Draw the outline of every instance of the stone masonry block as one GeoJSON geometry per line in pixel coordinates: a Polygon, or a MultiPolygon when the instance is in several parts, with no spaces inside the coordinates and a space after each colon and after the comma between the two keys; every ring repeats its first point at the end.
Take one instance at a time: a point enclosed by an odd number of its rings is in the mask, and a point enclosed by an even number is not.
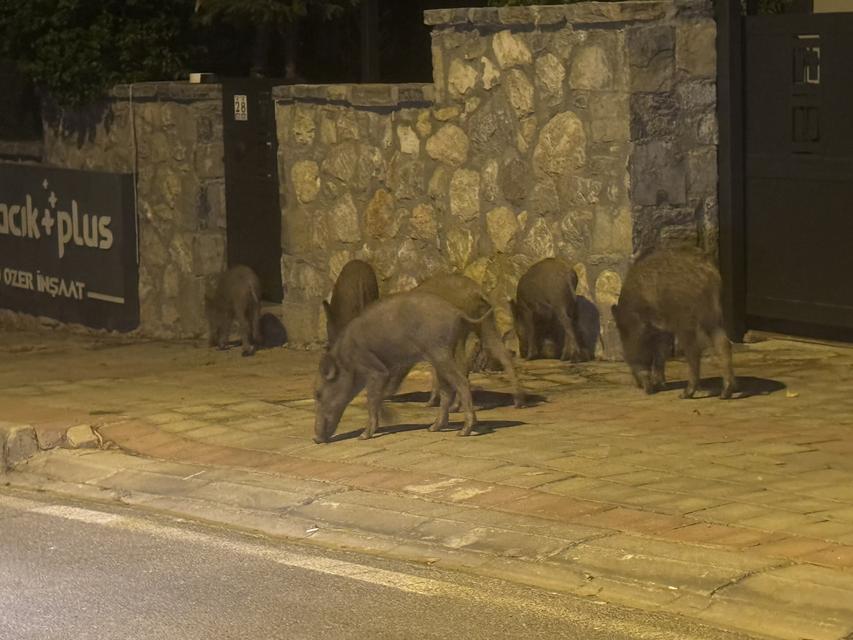
{"type": "Polygon", "coordinates": [[[697,21],[678,24],[676,43],[676,59],[678,69],[695,78],[713,78],[716,74],[716,27],[713,18],[697,21]]]}
{"type": "Polygon", "coordinates": [[[82,424],[70,427],[66,433],[66,442],[70,448],[97,448],[100,442],[97,436],[89,425],[82,424]]]}
{"type": "Polygon", "coordinates": [[[684,158],[677,148],[668,143],[658,141],[636,146],[630,162],[630,168],[633,202],[640,205],[681,204],[686,203],[686,175],[684,158]]]}
{"type": "Polygon", "coordinates": [[[32,456],[38,451],[38,445],[34,429],[29,425],[0,422],[0,472],[19,464],[32,456]]]}
{"type": "Polygon", "coordinates": [[[630,86],[632,91],[667,91],[672,87],[675,63],[675,36],[674,27],[663,25],[658,26],[635,28],[627,32],[626,40],[631,76],[630,86]]]}

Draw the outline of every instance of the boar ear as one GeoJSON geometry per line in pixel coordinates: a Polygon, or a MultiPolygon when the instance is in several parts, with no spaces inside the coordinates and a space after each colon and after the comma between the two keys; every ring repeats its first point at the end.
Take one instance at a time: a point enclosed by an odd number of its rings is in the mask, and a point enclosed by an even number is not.
{"type": "Polygon", "coordinates": [[[326,318],[327,322],[327,327],[334,328],[334,318],[330,304],[330,303],[323,299],[322,303],[326,318]]]}
{"type": "Polygon", "coordinates": [[[322,357],[320,364],[320,373],[325,380],[331,382],[338,376],[338,367],[334,357],[327,353],[325,353],[322,357]]]}

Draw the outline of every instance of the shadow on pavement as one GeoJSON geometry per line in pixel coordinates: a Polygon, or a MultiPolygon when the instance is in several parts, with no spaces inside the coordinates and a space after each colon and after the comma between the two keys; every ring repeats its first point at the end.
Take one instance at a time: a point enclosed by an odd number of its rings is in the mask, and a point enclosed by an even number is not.
{"type": "MultiPolygon", "coordinates": [[[[743,399],[754,396],[766,396],[784,390],[787,386],[783,383],[775,380],[751,376],[737,376],[737,392],[733,395],[732,400],[743,399]]],[[[711,378],[702,378],[700,385],[700,389],[703,393],[702,397],[697,395],[697,400],[706,397],[716,397],[720,395],[723,383],[721,376],[711,378]]],[[[687,381],[670,381],[661,387],[661,392],[685,389],[687,381]]]]}
{"type": "MultiPolygon", "coordinates": [[[[478,422],[470,437],[491,434],[496,430],[524,425],[524,422],[511,420],[487,420],[478,422]]],[[[421,423],[419,424],[406,424],[390,425],[378,428],[374,435],[374,439],[394,434],[428,429],[430,423],[421,423]]],[[[330,439],[330,443],[353,439],[361,435],[364,430],[360,428],[348,432],[337,434],[330,439]]],[[[449,427],[440,432],[449,432],[461,430],[463,422],[450,422],[449,427]]]]}
{"type": "MultiPolygon", "coordinates": [[[[472,389],[472,398],[476,410],[480,411],[511,406],[513,405],[513,397],[510,393],[476,389],[472,389]]],[[[411,403],[425,405],[429,398],[429,392],[422,391],[397,394],[389,398],[390,402],[405,403],[411,403]]],[[[544,403],[546,400],[544,396],[527,393],[525,397],[525,407],[531,407],[544,403]]]]}

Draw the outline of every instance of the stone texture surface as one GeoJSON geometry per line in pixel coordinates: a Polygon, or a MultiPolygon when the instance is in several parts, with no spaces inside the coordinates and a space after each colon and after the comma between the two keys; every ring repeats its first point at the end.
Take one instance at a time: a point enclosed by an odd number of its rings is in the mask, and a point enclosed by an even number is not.
{"type": "Polygon", "coordinates": [[[28,424],[20,424],[0,421],[0,473],[25,461],[38,452],[39,448],[34,428],[28,424]]]}
{"type": "Polygon", "coordinates": [[[687,9],[676,3],[584,3],[562,6],[466,10],[429,13],[433,31],[434,84],[429,91],[409,85],[370,86],[370,97],[383,111],[362,106],[352,85],[276,89],[281,175],[294,175],[293,185],[283,191],[284,254],[314,266],[309,289],[291,281],[284,311],[296,326],[314,328],[306,334],[290,331],[298,343],[324,339],[316,310],[334,282],[330,256],[364,257],[375,264],[383,293],[400,290],[441,270],[466,269],[499,304],[495,315],[508,328],[509,311],[502,301],[513,294],[519,276],[537,259],[560,254],[579,266],[587,282],[588,310],[599,330],[597,356],[616,357],[620,351],[609,309],[634,252],[659,243],[690,242],[716,254],[716,137],[713,39],[715,34],[708,1],[696,0],[687,9]],[[321,167],[321,189],[312,201],[314,185],[311,162],[321,167]],[[422,102],[403,102],[399,97],[408,91],[422,102]]]}
{"type": "Polygon", "coordinates": [[[66,444],[71,448],[77,449],[80,448],[97,448],[99,445],[99,439],[90,426],[85,424],[73,426],[66,431],[66,444]]]}

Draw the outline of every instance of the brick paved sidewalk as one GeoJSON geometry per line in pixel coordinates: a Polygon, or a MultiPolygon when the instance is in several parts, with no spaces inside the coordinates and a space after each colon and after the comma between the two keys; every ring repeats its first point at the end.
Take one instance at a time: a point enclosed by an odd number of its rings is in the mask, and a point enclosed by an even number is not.
{"type": "MultiPolygon", "coordinates": [[[[398,423],[367,443],[354,438],[366,417],[363,401],[357,401],[343,417],[339,440],[321,447],[310,442],[313,423],[311,384],[318,354],[284,349],[262,352],[252,359],[240,359],[238,349],[222,354],[192,344],[122,343],[78,337],[59,341],[54,334],[4,334],[0,338],[0,417],[39,424],[44,431],[85,422],[128,451],[177,462],[252,469],[291,478],[330,483],[377,497],[376,509],[422,517],[425,503],[476,510],[494,523],[525,517],[579,528],[576,552],[570,547],[551,550],[593,570],[619,566],[642,582],[642,566],[619,558],[660,558],[673,549],[687,550],[675,562],[689,567],[688,554],[737,552],[746,564],[706,585],[711,595],[722,589],[761,601],[761,594],[790,591],[813,601],[814,616],[847,617],[853,631],[853,600],[848,609],[834,605],[853,591],[853,350],[782,341],[768,341],[739,349],[734,357],[744,394],[727,403],[713,398],[681,401],[676,388],[648,398],[631,386],[624,364],[595,362],[577,365],[544,360],[521,365],[524,385],[543,400],[530,408],[514,409],[503,377],[474,375],[482,433],[472,438],[424,431],[434,411],[421,406],[429,380],[424,370],[416,371],[393,406],[398,423]],[[600,535],[610,536],[608,543],[588,544],[600,535]]],[[[315,501],[309,514],[319,522],[341,517],[341,499],[315,501]]],[[[460,548],[477,548],[489,529],[473,529],[457,541],[460,548]]],[[[684,366],[672,364],[670,379],[684,380],[684,366]]],[[[836,637],[793,629],[789,637],[836,637]]],[[[706,362],[705,375],[717,374],[716,363],[706,362]]]]}

